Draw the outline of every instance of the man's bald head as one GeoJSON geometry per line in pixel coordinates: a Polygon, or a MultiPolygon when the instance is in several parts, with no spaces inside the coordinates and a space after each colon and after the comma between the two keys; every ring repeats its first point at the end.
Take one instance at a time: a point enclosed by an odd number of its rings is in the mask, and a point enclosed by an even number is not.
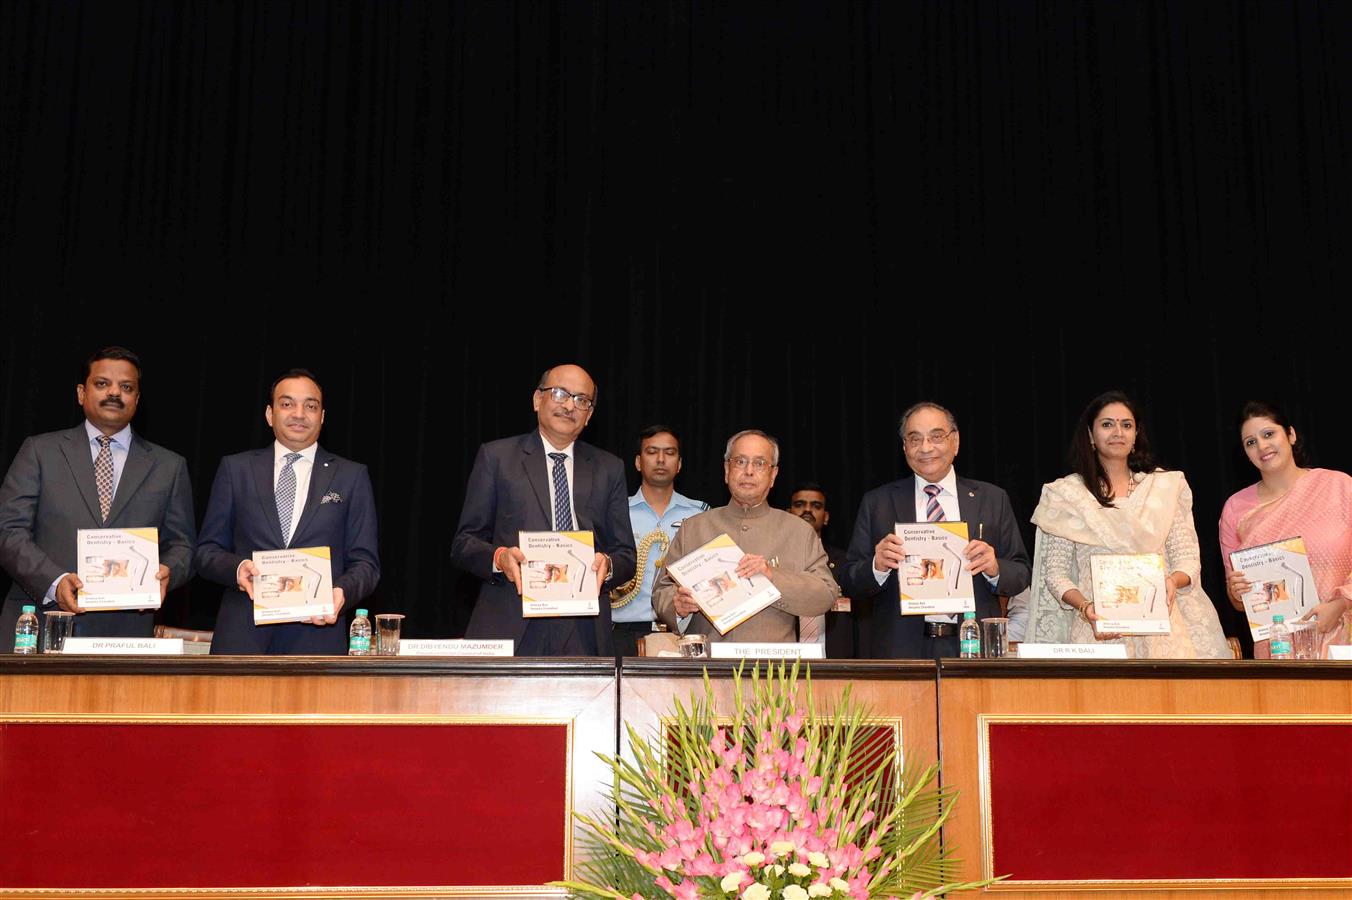
{"type": "Polygon", "coordinates": [[[591,418],[596,397],[596,388],[593,379],[582,367],[572,364],[563,364],[544,371],[533,395],[533,404],[541,432],[552,446],[561,450],[573,443],[591,418]]]}

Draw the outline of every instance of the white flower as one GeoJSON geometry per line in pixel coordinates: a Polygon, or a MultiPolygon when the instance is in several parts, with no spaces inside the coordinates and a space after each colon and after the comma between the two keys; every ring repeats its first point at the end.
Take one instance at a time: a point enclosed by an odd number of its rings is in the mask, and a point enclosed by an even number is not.
{"type": "Polygon", "coordinates": [[[724,892],[729,892],[736,891],[740,885],[742,878],[745,873],[739,872],[731,872],[724,876],[719,884],[724,892]]]}
{"type": "Polygon", "coordinates": [[[804,877],[812,874],[812,870],[809,866],[799,862],[793,862],[788,868],[789,874],[796,877],[804,877]]]}
{"type": "Polygon", "coordinates": [[[809,894],[801,887],[797,885],[790,885],[783,888],[782,893],[783,900],[808,900],[809,894]]]}
{"type": "Polygon", "coordinates": [[[767,886],[757,883],[750,886],[742,893],[743,900],[770,900],[771,894],[771,890],[767,886]]]}
{"type": "Polygon", "coordinates": [[[777,857],[793,853],[796,848],[794,843],[790,841],[775,841],[770,846],[770,850],[773,855],[777,857]]]}
{"type": "Polygon", "coordinates": [[[830,880],[830,884],[833,889],[840,892],[849,892],[849,884],[841,878],[835,877],[830,880]]]}
{"type": "Polygon", "coordinates": [[[777,877],[781,875],[785,872],[785,868],[781,865],[775,864],[770,866],[766,867],[765,871],[773,876],[777,877]]]}
{"type": "Polygon", "coordinates": [[[831,865],[828,857],[823,852],[813,852],[808,855],[808,863],[819,868],[827,868],[831,865]]]}
{"type": "Polygon", "coordinates": [[[808,889],[808,895],[811,897],[826,897],[832,895],[832,889],[825,884],[819,882],[811,885],[808,889]]]}
{"type": "Polygon", "coordinates": [[[758,866],[765,861],[764,855],[758,852],[753,851],[744,855],[740,860],[744,864],[750,866],[758,866]]]}

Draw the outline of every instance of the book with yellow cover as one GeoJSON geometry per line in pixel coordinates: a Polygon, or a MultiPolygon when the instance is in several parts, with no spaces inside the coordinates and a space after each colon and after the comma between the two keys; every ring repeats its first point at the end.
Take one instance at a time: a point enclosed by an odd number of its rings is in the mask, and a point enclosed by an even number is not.
{"type": "Polygon", "coordinates": [[[123,529],[79,529],[77,535],[77,575],[82,583],[77,602],[86,611],[141,609],[158,609],[161,605],[160,581],[155,577],[159,568],[157,528],[151,527],[123,529]]]}
{"type": "Polygon", "coordinates": [[[252,559],[259,573],[254,580],[254,622],[259,625],[286,622],[304,621],[331,613],[333,609],[333,594],[330,547],[324,546],[253,552],[252,559]]]}
{"type": "Polygon", "coordinates": [[[744,553],[728,534],[723,533],[675,562],[668,561],[665,565],[673,580],[679,585],[690,590],[701,611],[721,635],[726,633],[779,599],[781,594],[769,579],[758,574],[745,579],[734,572],[744,553]]]}
{"type": "Polygon", "coordinates": [[[969,541],[967,523],[959,521],[929,523],[895,523],[895,534],[902,539],[904,558],[898,570],[901,615],[951,614],[976,611],[972,575],[968,570],[964,551],[969,541]]]}
{"type": "Polygon", "coordinates": [[[1232,569],[1243,571],[1252,588],[1241,598],[1254,641],[1268,640],[1273,615],[1283,615],[1288,624],[1306,616],[1319,602],[1303,538],[1296,536],[1278,541],[1239,550],[1231,554],[1232,569]]]}
{"type": "Polygon", "coordinates": [[[595,556],[593,531],[523,532],[519,533],[519,547],[527,557],[521,564],[522,590],[522,615],[527,618],[567,616],[599,616],[599,584],[592,566],[595,556]]]}
{"type": "Polygon", "coordinates": [[[1094,614],[1098,617],[1097,631],[1101,634],[1148,635],[1170,633],[1169,612],[1165,582],[1166,576],[1163,557],[1159,554],[1101,554],[1090,557],[1094,602],[1094,614]]]}

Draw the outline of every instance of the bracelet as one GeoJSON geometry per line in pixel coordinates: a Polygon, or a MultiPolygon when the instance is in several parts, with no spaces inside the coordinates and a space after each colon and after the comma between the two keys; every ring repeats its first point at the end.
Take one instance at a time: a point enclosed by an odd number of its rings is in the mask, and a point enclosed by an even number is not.
{"type": "Polygon", "coordinates": [[[500,554],[509,548],[503,546],[497,548],[494,552],[492,558],[492,567],[501,571],[502,567],[500,564],[500,554]]]}
{"type": "Polygon", "coordinates": [[[1094,601],[1088,601],[1080,607],[1079,606],[1078,612],[1081,617],[1088,623],[1092,624],[1091,620],[1088,617],[1088,610],[1090,606],[1092,606],[1094,601]]]}

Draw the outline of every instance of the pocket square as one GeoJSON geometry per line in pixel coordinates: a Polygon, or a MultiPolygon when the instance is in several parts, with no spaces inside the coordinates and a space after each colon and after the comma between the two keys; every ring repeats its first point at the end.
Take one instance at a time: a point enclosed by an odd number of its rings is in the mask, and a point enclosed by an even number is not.
{"type": "Polygon", "coordinates": [[[329,503],[342,503],[343,499],[340,493],[331,490],[322,497],[320,503],[321,505],[329,503]]]}

